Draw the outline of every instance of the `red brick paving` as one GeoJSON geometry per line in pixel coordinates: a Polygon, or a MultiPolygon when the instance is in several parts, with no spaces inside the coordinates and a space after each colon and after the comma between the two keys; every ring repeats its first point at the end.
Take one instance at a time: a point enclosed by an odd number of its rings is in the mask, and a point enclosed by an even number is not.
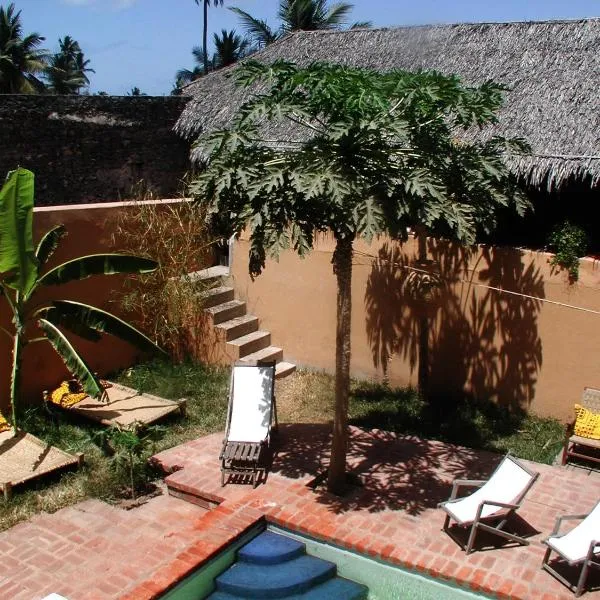
{"type": "MultiPolygon", "coordinates": [[[[0,534],[0,550],[3,568],[0,574],[0,598],[33,599],[54,591],[74,600],[113,598],[138,600],[154,598],[260,519],[301,532],[424,573],[505,598],[557,600],[573,598],[573,594],[540,568],[544,548],[539,541],[550,532],[558,515],[589,511],[600,498],[600,478],[588,478],[587,474],[543,465],[533,465],[541,474],[513,524],[521,533],[530,535],[531,546],[502,547],[500,539],[481,537],[482,550],[468,556],[442,531],[443,513],[435,506],[449,495],[451,480],[457,477],[480,478],[488,475],[501,456],[411,437],[397,437],[386,432],[353,430],[349,464],[364,483],[342,499],[306,486],[327,465],[328,429],[319,425],[282,425],[277,443],[278,451],[266,484],[254,490],[248,485],[229,484],[222,489],[217,458],[222,438],[220,434],[205,437],[159,454],[154,458],[168,474],[165,482],[178,493],[199,495],[213,511],[169,496],[161,496],[136,509],[125,511],[98,501],[88,501],[50,515],[44,514],[0,534]]],[[[600,598],[600,590],[586,594],[589,599],[600,598]]]]}

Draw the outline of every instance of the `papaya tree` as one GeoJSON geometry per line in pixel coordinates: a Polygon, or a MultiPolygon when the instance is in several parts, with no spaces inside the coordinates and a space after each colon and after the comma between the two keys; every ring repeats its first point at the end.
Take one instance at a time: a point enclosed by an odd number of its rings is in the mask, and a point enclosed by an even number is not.
{"type": "Polygon", "coordinates": [[[57,300],[39,303],[35,293],[43,287],[54,286],[96,275],[148,273],[156,269],[158,263],[148,259],[126,254],[94,254],[79,257],[50,268],[46,264],[67,232],[61,224],[47,232],[35,247],[33,240],[34,177],[31,171],[20,168],[9,173],[0,193],[0,293],[12,312],[12,328],[2,328],[2,332],[12,340],[12,364],[10,390],[13,430],[17,431],[19,386],[23,350],[28,344],[49,343],[56,350],[73,376],[80,382],[84,391],[92,397],[101,397],[104,389],[97,377],[66,335],[64,330],[91,341],[98,341],[103,333],[111,334],[134,344],[144,350],[163,352],[151,340],[135,328],[114,315],[91,305],[67,300],[57,300]]]}
{"type": "Polygon", "coordinates": [[[196,142],[206,161],[206,168],[191,185],[191,192],[208,206],[209,214],[229,216],[234,230],[248,229],[250,236],[250,274],[256,277],[265,266],[266,258],[290,247],[303,257],[312,249],[315,231],[331,231],[336,242],[332,260],[337,287],[335,406],[328,488],[335,493],[343,489],[345,479],[351,347],[351,291],[353,243],[359,237],[368,241],[385,232],[402,241],[411,231],[434,233],[462,243],[474,243],[478,231],[494,227],[494,207],[512,205],[521,212],[527,207],[504,163],[504,154],[528,150],[522,140],[509,140],[489,134],[503,100],[503,87],[490,82],[474,87],[463,85],[458,77],[432,72],[376,71],[319,63],[303,68],[282,60],[267,66],[250,60],[237,70],[238,84],[258,91],[240,110],[226,130],[207,133],[196,142]]]}

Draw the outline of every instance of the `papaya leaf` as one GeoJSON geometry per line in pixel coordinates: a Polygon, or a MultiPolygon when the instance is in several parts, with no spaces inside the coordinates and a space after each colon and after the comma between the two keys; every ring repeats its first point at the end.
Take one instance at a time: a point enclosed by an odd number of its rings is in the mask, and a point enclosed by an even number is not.
{"type": "Polygon", "coordinates": [[[52,303],[52,307],[43,310],[44,318],[55,325],[60,326],[82,337],[95,341],[100,338],[100,333],[106,333],[117,337],[134,345],[144,351],[164,353],[165,352],[149,338],[134,327],[112,314],[93,306],[73,301],[57,300],[52,303]]]}
{"type": "Polygon", "coordinates": [[[63,225],[58,225],[47,232],[39,242],[35,252],[36,257],[40,266],[44,265],[54,253],[60,242],[67,234],[66,229],[63,225]]]}
{"type": "Polygon", "coordinates": [[[158,266],[157,261],[131,255],[117,254],[98,254],[80,257],[61,264],[41,276],[38,281],[38,285],[58,285],[74,280],[80,280],[95,275],[106,275],[132,273],[141,274],[153,272],[158,266]]]}
{"type": "Polygon", "coordinates": [[[104,390],[98,379],[85,361],[79,354],[62,332],[51,322],[41,317],[37,322],[51,344],[60,356],[68,369],[81,384],[85,392],[90,396],[96,398],[102,396],[104,390]]]}
{"type": "Polygon", "coordinates": [[[5,284],[25,295],[34,286],[37,276],[37,264],[34,254],[32,227],[34,200],[34,177],[33,172],[20,168],[9,173],[6,181],[0,192],[0,273],[7,274],[4,280],[5,284]]]}

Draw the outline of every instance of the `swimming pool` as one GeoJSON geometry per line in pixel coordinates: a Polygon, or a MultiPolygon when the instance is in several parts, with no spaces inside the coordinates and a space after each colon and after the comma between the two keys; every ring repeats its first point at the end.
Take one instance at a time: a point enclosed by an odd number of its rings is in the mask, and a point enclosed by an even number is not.
{"type": "Polygon", "coordinates": [[[238,598],[299,598],[349,600],[479,600],[490,597],[381,562],[315,539],[276,527],[263,525],[249,532],[164,595],[162,600],[234,600],[238,598]]]}

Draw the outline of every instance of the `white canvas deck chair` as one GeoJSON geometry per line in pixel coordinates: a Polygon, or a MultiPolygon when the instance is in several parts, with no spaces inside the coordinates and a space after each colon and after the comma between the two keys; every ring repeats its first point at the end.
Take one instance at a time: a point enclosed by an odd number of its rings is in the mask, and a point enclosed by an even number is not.
{"type": "Polygon", "coordinates": [[[540,474],[533,472],[508,453],[488,480],[455,480],[449,500],[438,505],[447,513],[443,528],[468,554],[472,551],[478,530],[486,531],[512,541],[525,545],[529,544],[528,540],[503,530],[509,517],[519,508],[524,498],[540,474]],[[451,519],[460,526],[471,530],[465,547],[449,528],[451,519]],[[469,496],[457,498],[458,490],[462,487],[475,487],[479,488],[469,496]]]}
{"type": "Polygon", "coordinates": [[[232,369],[226,431],[220,456],[221,464],[221,485],[225,485],[228,475],[235,474],[250,476],[254,487],[257,485],[260,472],[265,473],[264,453],[269,447],[273,420],[277,423],[274,391],[275,373],[275,362],[262,363],[236,362],[232,369]]]}
{"type": "Polygon", "coordinates": [[[600,568],[600,501],[589,514],[564,516],[557,519],[554,530],[544,542],[548,546],[543,560],[542,567],[570,589],[579,597],[583,592],[590,567],[600,568]],[[572,585],[566,578],[555,570],[549,563],[550,555],[554,551],[570,566],[581,565],[581,572],[576,586],[572,585]],[[562,522],[568,520],[582,520],[577,526],[568,532],[563,534],[559,533],[562,522]]]}

